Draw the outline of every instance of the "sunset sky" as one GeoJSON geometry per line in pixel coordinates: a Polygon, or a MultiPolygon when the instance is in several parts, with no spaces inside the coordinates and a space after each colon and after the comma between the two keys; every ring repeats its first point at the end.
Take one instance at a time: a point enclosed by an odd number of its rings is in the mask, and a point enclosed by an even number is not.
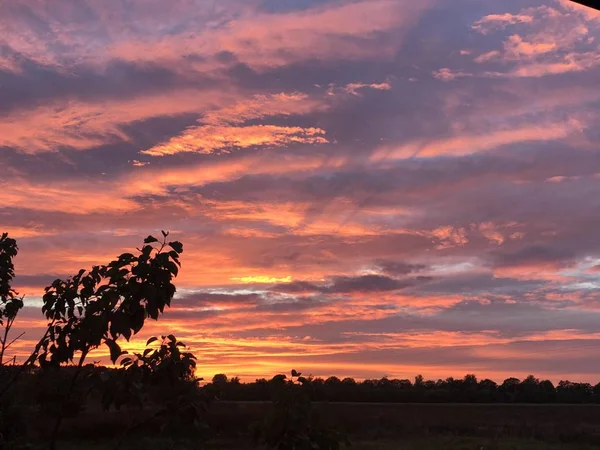
{"type": "MultiPolygon", "coordinates": [[[[17,329],[28,333],[15,349],[22,354],[34,343],[45,323],[40,311],[43,288],[53,281],[135,249],[145,236],[167,230],[185,245],[176,301],[163,318],[144,329],[132,347],[152,334],[173,332],[199,357],[199,374],[209,378],[219,371],[248,381],[293,369],[319,376],[442,378],[473,373],[498,380],[532,374],[553,380],[600,382],[600,14],[565,0],[9,0],[0,3],[0,228],[19,240],[16,288],[27,297],[17,329]]],[[[101,348],[94,359],[101,360],[108,351],[101,348]]]]}

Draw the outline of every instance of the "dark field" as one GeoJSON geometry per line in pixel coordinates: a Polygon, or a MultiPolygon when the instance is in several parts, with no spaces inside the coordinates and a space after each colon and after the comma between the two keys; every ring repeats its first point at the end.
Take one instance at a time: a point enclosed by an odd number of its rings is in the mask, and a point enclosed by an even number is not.
{"type": "MultiPolygon", "coordinates": [[[[536,405],[432,404],[383,404],[321,403],[314,406],[323,421],[346,433],[352,443],[352,449],[363,450],[462,449],[466,450],[497,449],[585,449],[600,448],[600,407],[595,405],[536,405]]],[[[251,429],[264,416],[268,403],[218,402],[210,406],[211,439],[203,446],[190,439],[176,439],[163,437],[148,430],[139,430],[122,444],[121,448],[132,449],[241,449],[252,448],[251,429]]],[[[58,449],[76,449],[80,448],[101,449],[113,448],[119,428],[130,418],[125,413],[86,413],[66,421],[64,429],[67,439],[63,439],[58,449]]]]}

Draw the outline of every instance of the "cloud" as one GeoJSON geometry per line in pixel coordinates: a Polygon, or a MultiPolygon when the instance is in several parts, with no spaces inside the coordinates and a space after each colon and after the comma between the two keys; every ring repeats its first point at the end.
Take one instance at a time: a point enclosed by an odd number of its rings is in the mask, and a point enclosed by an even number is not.
{"type": "Polygon", "coordinates": [[[241,102],[207,114],[200,120],[204,125],[189,128],[180,136],[172,138],[167,142],[140,152],[152,156],[162,156],[188,152],[208,154],[223,151],[253,147],[266,146],[271,148],[294,144],[323,144],[328,143],[325,130],[313,127],[282,126],[265,124],[255,125],[242,125],[250,120],[265,119],[271,117],[306,113],[321,106],[317,101],[309,99],[307,95],[298,93],[282,94],[267,96],[256,96],[248,101],[241,102]]]}
{"type": "Polygon", "coordinates": [[[274,285],[273,289],[278,292],[295,293],[304,293],[317,292],[325,294],[370,293],[394,291],[406,288],[414,284],[414,280],[397,279],[381,275],[362,275],[360,276],[333,276],[323,283],[316,283],[304,281],[295,281],[290,283],[274,285]]]}
{"type": "Polygon", "coordinates": [[[564,350],[574,377],[588,380],[598,370],[598,351],[574,349],[598,341],[600,220],[591,213],[600,207],[598,140],[598,18],[562,0],[534,8],[523,2],[479,4],[474,25],[464,23],[465,5],[395,0],[276,3],[232,0],[115,1],[109,6],[99,1],[50,3],[22,0],[0,3],[0,153],[1,179],[0,224],[19,240],[17,289],[28,297],[21,326],[32,346],[45,324],[39,310],[43,287],[55,274],[64,277],[132,250],[144,236],[168,230],[185,245],[174,304],[159,324],[151,324],[130,347],[143,347],[143,339],[168,327],[202,356],[201,375],[223,372],[253,379],[295,366],[313,374],[363,376],[431,374],[444,377],[468,370],[491,378],[527,370],[552,378],[566,374],[546,356],[564,350]]]}
{"type": "Polygon", "coordinates": [[[163,36],[115,43],[111,50],[113,56],[128,60],[146,60],[152,58],[172,59],[187,54],[199,54],[203,56],[225,52],[236,56],[239,61],[257,70],[263,70],[309,60],[358,60],[390,57],[401,42],[401,38],[430,2],[413,3],[405,1],[377,0],[336,4],[285,13],[264,13],[248,12],[226,21],[222,27],[211,34],[197,33],[193,29],[189,32],[167,37],[163,36]],[[392,33],[398,41],[380,40],[381,34],[392,33]],[[160,49],[151,58],[148,53],[148,47],[160,49]]]}
{"type": "Polygon", "coordinates": [[[411,285],[413,281],[405,280],[399,280],[384,276],[378,275],[365,275],[357,277],[342,276],[332,277],[332,285],[327,290],[334,293],[361,292],[377,292],[392,291],[405,288],[411,285]]]}
{"type": "Polygon", "coordinates": [[[418,272],[426,268],[426,266],[421,264],[412,264],[404,262],[399,261],[387,260],[375,260],[375,265],[382,270],[385,274],[394,276],[403,275],[407,275],[411,273],[418,272]]]}
{"type": "Polygon", "coordinates": [[[533,22],[534,18],[533,16],[526,14],[517,14],[506,13],[502,14],[490,14],[477,21],[473,24],[472,28],[484,34],[494,30],[506,28],[508,26],[518,24],[529,23],[533,22]]]}
{"type": "Polygon", "coordinates": [[[478,228],[482,235],[486,237],[489,241],[498,245],[502,245],[504,243],[505,239],[504,235],[500,232],[495,224],[489,222],[487,223],[483,223],[479,224],[478,228]]]}
{"type": "Polygon", "coordinates": [[[256,276],[236,277],[231,279],[234,281],[239,281],[243,283],[252,284],[261,284],[284,283],[291,283],[291,276],[283,277],[280,278],[262,275],[260,276],[256,276]]]}
{"type": "Polygon", "coordinates": [[[227,127],[205,126],[189,129],[181,137],[173,138],[168,142],[140,152],[150,156],[163,156],[189,152],[209,154],[219,151],[229,151],[236,149],[264,146],[271,148],[284,146],[296,143],[305,144],[324,144],[329,142],[324,136],[326,134],[325,130],[318,128],[286,127],[271,125],[255,125],[257,126],[234,127],[227,127]]]}
{"type": "Polygon", "coordinates": [[[211,101],[226,101],[217,93],[210,94],[186,89],[166,94],[157,94],[131,99],[98,101],[89,103],[75,100],[55,101],[30,109],[13,111],[0,119],[0,146],[14,149],[22,153],[35,154],[46,152],[57,152],[64,149],[87,150],[113,143],[129,142],[130,138],[122,129],[123,125],[162,115],[175,115],[193,112],[208,106],[211,101]]]}
{"type": "Polygon", "coordinates": [[[397,148],[391,149],[384,147],[379,149],[373,154],[372,159],[377,160],[390,158],[400,159],[418,156],[422,158],[446,156],[462,156],[490,150],[506,145],[529,142],[542,141],[551,141],[568,137],[571,133],[576,133],[581,130],[581,125],[575,118],[567,122],[549,123],[545,126],[535,125],[525,125],[519,128],[491,130],[481,135],[468,135],[451,137],[447,139],[441,139],[437,141],[411,143],[397,148]]]}
{"type": "Polygon", "coordinates": [[[449,68],[443,68],[433,72],[433,77],[439,80],[444,81],[451,81],[455,80],[459,78],[470,77],[472,76],[472,74],[459,71],[454,71],[449,68]]]}
{"type": "Polygon", "coordinates": [[[557,44],[554,42],[527,42],[523,40],[523,38],[516,34],[510,36],[505,44],[505,58],[510,58],[519,59],[525,57],[532,57],[549,53],[553,51],[557,48],[557,44]]]}
{"type": "MultiPolygon", "coordinates": [[[[360,82],[348,83],[343,87],[339,88],[343,93],[352,95],[357,96],[361,95],[360,91],[364,89],[369,89],[385,91],[391,90],[392,88],[391,84],[385,81],[380,83],[364,83],[360,82]]],[[[336,91],[338,89],[335,85],[331,85],[328,91],[328,95],[336,95],[336,91]]]]}
{"type": "Polygon", "coordinates": [[[486,34],[511,25],[518,26],[519,33],[510,34],[503,43],[503,50],[491,50],[477,56],[474,62],[483,63],[494,62],[504,64],[513,64],[512,68],[504,72],[493,72],[492,76],[531,77],[539,77],[584,71],[597,67],[600,54],[595,43],[594,32],[598,30],[598,24],[594,14],[573,14],[573,12],[580,12],[579,5],[573,7],[572,2],[558,1],[557,8],[546,6],[524,9],[517,15],[510,14],[487,16],[474,24],[474,28],[486,34]]]}
{"type": "Polygon", "coordinates": [[[559,61],[548,63],[534,63],[522,66],[516,69],[513,73],[514,76],[521,77],[532,77],[536,78],[551,75],[555,75],[573,72],[581,72],[600,65],[600,54],[592,51],[587,53],[571,53],[566,55],[559,61]]]}

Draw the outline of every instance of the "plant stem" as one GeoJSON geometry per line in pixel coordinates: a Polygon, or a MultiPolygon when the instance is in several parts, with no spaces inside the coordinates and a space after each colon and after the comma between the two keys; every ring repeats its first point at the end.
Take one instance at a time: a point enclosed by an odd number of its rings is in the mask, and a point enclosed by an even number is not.
{"type": "Polygon", "coordinates": [[[54,321],[50,323],[43,337],[39,341],[36,345],[33,351],[26,361],[22,364],[17,372],[9,382],[5,386],[0,389],[0,398],[8,392],[11,387],[17,380],[22,373],[26,370],[28,366],[34,363],[44,342],[49,334],[50,330],[54,325],[54,321]]]}

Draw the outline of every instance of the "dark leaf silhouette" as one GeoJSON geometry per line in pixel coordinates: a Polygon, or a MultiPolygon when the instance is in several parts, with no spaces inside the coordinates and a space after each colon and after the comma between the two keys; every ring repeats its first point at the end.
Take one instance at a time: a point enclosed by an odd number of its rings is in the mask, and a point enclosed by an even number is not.
{"type": "Polygon", "coordinates": [[[122,355],[122,352],[120,347],[114,340],[110,339],[106,339],[105,344],[109,347],[110,353],[110,357],[112,362],[115,363],[120,356],[122,355]]]}

